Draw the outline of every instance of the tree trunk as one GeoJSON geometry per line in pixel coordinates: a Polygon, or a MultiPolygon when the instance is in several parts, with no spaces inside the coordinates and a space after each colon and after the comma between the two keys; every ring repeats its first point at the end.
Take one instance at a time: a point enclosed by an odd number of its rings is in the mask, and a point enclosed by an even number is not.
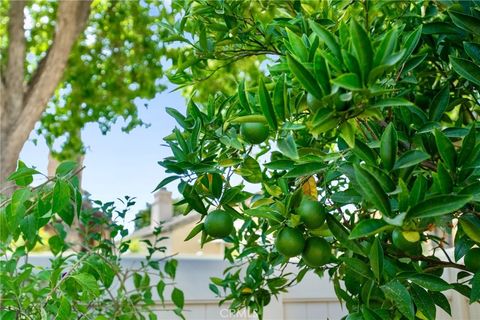
{"type": "Polygon", "coordinates": [[[10,1],[9,22],[9,53],[6,71],[0,80],[0,148],[1,152],[0,159],[0,182],[3,190],[11,190],[6,184],[6,178],[15,170],[17,161],[20,153],[31,132],[45,109],[49,100],[59,85],[66,67],[69,55],[74,44],[78,37],[84,29],[89,16],[91,0],[79,1],[73,1],[61,0],[58,5],[56,29],[52,44],[28,83],[24,83],[25,48],[24,27],[24,9],[26,1],[10,1]]]}

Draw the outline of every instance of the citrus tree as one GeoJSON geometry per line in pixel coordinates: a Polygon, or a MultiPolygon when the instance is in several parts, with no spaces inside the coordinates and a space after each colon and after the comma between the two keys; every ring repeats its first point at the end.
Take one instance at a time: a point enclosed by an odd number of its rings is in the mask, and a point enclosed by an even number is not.
{"type": "Polygon", "coordinates": [[[179,19],[168,28],[173,40],[184,43],[182,59],[174,60],[170,75],[182,86],[194,85],[201,92],[192,94],[185,115],[169,110],[179,126],[165,139],[173,154],[159,163],[172,175],[159,183],[158,189],[175,180],[187,206],[186,214],[195,209],[202,217],[187,239],[201,232],[203,244],[219,237],[228,242],[224,258],[232,263],[222,278],[213,278],[212,290],[236,309],[247,307],[261,315],[272,297],[300,282],[307,272],[330,277],[339,300],[346,305],[349,319],[436,319],[436,305],[450,314],[450,305],[443,291],[454,289],[473,303],[480,299],[480,213],[480,142],[478,120],[480,94],[480,15],[478,2],[358,1],[198,1],[174,1],[179,19]],[[213,66],[239,60],[243,57],[258,56],[260,75],[257,81],[247,70],[235,69],[238,87],[208,91],[211,87],[198,85],[213,66]],[[440,277],[446,268],[459,271],[450,284],[440,277]],[[286,264],[295,264],[299,271],[293,275],[285,273],[286,264]]]}

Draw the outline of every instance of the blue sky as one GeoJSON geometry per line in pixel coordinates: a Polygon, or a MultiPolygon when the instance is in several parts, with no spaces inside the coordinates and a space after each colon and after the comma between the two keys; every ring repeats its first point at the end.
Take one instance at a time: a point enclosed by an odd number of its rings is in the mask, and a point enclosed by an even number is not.
{"type": "MultiPolygon", "coordinates": [[[[173,92],[165,91],[149,101],[141,100],[136,101],[141,119],[152,125],[147,128],[136,128],[128,134],[121,131],[124,122],[119,120],[106,135],[102,135],[98,127],[95,123],[88,125],[82,132],[82,137],[87,148],[84,164],[86,167],[83,174],[83,188],[92,194],[92,198],[104,201],[111,201],[127,195],[137,198],[137,203],[131,212],[130,219],[137,210],[144,208],[147,202],[152,202],[154,196],[151,192],[166,175],[157,162],[170,154],[168,147],[162,146],[164,137],[170,133],[177,123],[165,111],[165,107],[173,107],[183,113],[185,112],[185,98],[177,91],[173,92]],[[148,108],[143,107],[147,101],[148,108]]],[[[34,166],[43,173],[47,173],[48,149],[43,138],[32,134],[30,138],[39,138],[36,146],[30,139],[25,145],[19,158],[30,166],[34,166]]],[[[172,184],[166,188],[178,195],[177,187],[172,184]]]]}

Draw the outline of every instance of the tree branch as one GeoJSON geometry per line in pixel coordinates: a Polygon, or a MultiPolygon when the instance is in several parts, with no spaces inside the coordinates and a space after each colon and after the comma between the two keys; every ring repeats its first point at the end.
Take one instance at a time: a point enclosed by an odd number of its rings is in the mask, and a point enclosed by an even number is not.
{"type": "Polygon", "coordinates": [[[73,1],[61,0],[57,12],[57,19],[56,30],[52,44],[29,83],[23,99],[23,107],[16,119],[12,119],[9,135],[8,147],[18,152],[28,138],[36,123],[40,118],[49,100],[57,88],[63,76],[71,50],[79,35],[83,31],[87,21],[90,11],[91,0],[79,1],[73,1]]]}
{"type": "Polygon", "coordinates": [[[26,4],[26,0],[19,0],[17,1],[11,1],[10,4],[8,30],[8,38],[9,43],[8,48],[8,58],[5,76],[6,80],[6,99],[4,107],[6,113],[2,114],[12,119],[15,119],[21,111],[23,102],[24,86],[25,52],[26,48],[24,32],[24,9],[26,4]]]}

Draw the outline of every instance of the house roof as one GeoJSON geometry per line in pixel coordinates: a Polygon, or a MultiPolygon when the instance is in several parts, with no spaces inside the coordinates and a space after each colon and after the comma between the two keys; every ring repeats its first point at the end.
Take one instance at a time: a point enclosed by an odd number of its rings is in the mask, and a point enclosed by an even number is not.
{"type": "MultiPolygon", "coordinates": [[[[164,221],[162,228],[162,232],[168,232],[180,227],[184,226],[196,221],[200,221],[201,215],[197,212],[192,212],[186,215],[175,216],[168,220],[164,221]]],[[[128,238],[142,238],[152,236],[154,231],[154,226],[150,225],[134,231],[128,238]]]]}

